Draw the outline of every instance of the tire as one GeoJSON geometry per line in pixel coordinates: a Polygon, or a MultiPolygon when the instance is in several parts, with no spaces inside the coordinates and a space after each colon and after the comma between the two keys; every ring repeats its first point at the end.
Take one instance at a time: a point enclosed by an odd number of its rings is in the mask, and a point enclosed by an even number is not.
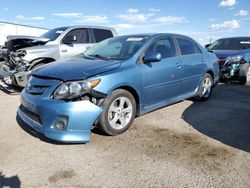
{"type": "Polygon", "coordinates": [[[250,85],[250,65],[249,63],[245,63],[240,69],[239,74],[239,83],[242,85],[250,85]]]}
{"type": "Polygon", "coordinates": [[[112,92],[104,101],[103,106],[103,111],[99,119],[98,125],[97,125],[100,130],[105,134],[107,135],[114,136],[122,133],[128,129],[131,125],[135,117],[136,111],[136,103],[134,98],[132,94],[125,90],[121,89],[117,89],[112,92]]]}
{"type": "Polygon", "coordinates": [[[212,76],[208,73],[206,73],[203,78],[200,84],[198,94],[195,98],[195,99],[200,101],[204,101],[208,100],[212,93],[213,85],[213,80],[212,76]]]}

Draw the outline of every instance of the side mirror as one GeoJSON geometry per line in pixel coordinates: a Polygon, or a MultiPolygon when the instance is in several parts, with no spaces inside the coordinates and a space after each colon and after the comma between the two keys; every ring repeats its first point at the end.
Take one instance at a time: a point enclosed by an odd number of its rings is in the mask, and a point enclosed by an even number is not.
{"type": "Polygon", "coordinates": [[[205,46],[206,50],[211,44],[206,44],[205,46]]]}
{"type": "Polygon", "coordinates": [[[69,35],[67,36],[63,39],[63,43],[66,44],[70,44],[76,41],[77,41],[77,37],[74,35],[69,35]]]}
{"type": "Polygon", "coordinates": [[[143,57],[143,61],[144,63],[153,62],[157,62],[161,61],[162,56],[161,55],[160,53],[156,52],[152,53],[148,53],[143,57]]]}

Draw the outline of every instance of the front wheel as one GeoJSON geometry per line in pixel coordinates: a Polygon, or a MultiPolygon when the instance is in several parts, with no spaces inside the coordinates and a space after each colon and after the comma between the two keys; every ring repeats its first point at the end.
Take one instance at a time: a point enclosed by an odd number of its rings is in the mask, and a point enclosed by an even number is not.
{"type": "Polygon", "coordinates": [[[114,136],[122,133],[128,129],[131,125],[135,117],[136,111],[136,103],[134,98],[132,94],[125,90],[121,89],[118,89],[114,91],[104,100],[103,111],[99,120],[98,126],[101,131],[108,135],[114,136]]]}
{"type": "Polygon", "coordinates": [[[208,100],[211,95],[212,92],[213,80],[212,76],[208,73],[206,73],[203,78],[201,83],[199,87],[198,95],[195,97],[197,100],[204,101],[208,100]]]}

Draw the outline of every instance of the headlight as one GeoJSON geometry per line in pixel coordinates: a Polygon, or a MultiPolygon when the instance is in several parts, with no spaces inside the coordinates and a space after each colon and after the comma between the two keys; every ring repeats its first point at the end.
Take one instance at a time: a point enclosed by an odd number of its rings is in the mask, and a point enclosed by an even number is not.
{"type": "Polygon", "coordinates": [[[232,56],[227,58],[226,61],[227,62],[240,62],[242,60],[243,56],[239,55],[237,56],[232,56]]]}
{"type": "Polygon", "coordinates": [[[100,81],[100,79],[96,79],[98,80],[86,81],[81,81],[69,82],[61,84],[54,92],[53,97],[55,99],[71,99],[76,98],[83,95],[84,94],[88,93],[90,90],[98,85],[100,81]]]}

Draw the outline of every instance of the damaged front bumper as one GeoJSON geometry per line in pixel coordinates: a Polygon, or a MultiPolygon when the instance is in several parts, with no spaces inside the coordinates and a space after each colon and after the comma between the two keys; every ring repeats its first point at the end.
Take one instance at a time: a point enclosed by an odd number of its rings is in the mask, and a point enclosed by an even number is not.
{"type": "Polygon", "coordinates": [[[90,138],[91,128],[102,112],[102,108],[87,100],[67,102],[62,100],[55,100],[48,97],[39,97],[35,95],[32,95],[26,92],[25,88],[22,93],[21,101],[21,105],[18,110],[18,115],[26,124],[45,136],[50,139],[62,142],[85,143],[89,142],[90,138]]]}
{"type": "Polygon", "coordinates": [[[31,71],[22,71],[18,72],[14,69],[15,70],[11,70],[10,67],[4,64],[0,68],[0,78],[2,78],[5,83],[6,84],[10,86],[11,85],[12,85],[24,88],[27,84],[28,83],[28,79],[31,73],[31,71]]]}

